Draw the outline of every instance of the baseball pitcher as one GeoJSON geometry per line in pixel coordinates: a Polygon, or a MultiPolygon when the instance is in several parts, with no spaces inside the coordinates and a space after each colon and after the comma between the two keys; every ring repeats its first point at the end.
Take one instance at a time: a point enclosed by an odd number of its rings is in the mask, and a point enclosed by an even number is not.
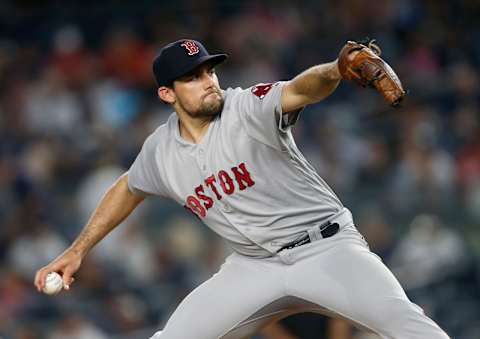
{"type": "Polygon", "coordinates": [[[304,157],[295,144],[291,129],[304,106],[323,100],[333,92],[342,78],[376,88],[391,105],[397,105],[405,93],[397,76],[379,55],[379,49],[372,41],[364,43],[348,42],[341,51],[337,60],[312,67],[289,81],[257,84],[247,89],[237,88],[221,89],[214,67],[227,59],[227,54],[210,54],[199,41],[183,39],[164,46],[154,61],[153,72],[158,85],[158,97],[174,110],[167,122],[149,136],[131,167],[106,193],[81,233],[65,252],[37,272],[34,283],[40,291],[49,272],[57,272],[62,275],[65,288],[69,288],[75,273],[89,250],[134,210],[146,197],[159,196],[174,199],[226,240],[234,251],[216,273],[187,296],[178,306],[162,330],[152,335],[154,339],[223,339],[246,338],[271,322],[298,312],[317,312],[346,319],[364,329],[376,333],[383,338],[406,339],[448,339],[447,334],[416,305],[409,300],[398,282],[379,257],[374,254],[356,228],[350,212],[304,157]]]}

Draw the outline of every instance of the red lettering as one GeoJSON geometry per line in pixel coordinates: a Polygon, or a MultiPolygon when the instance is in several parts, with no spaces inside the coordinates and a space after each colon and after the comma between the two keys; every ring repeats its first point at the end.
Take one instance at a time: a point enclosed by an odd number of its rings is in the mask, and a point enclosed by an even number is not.
{"type": "Polygon", "coordinates": [[[203,218],[204,217],[206,216],[206,211],[197,198],[192,195],[191,195],[187,197],[186,202],[186,206],[191,209],[194,213],[203,218]]]}
{"type": "Polygon", "coordinates": [[[212,197],[206,194],[207,190],[204,188],[209,188],[213,193],[217,200],[221,200],[222,196],[219,189],[216,184],[219,184],[225,194],[229,195],[233,194],[236,188],[234,182],[236,181],[240,190],[243,190],[254,185],[255,183],[245,163],[241,163],[237,166],[230,169],[232,170],[235,180],[234,180],[232,174],[224,170],[220,170],[216,176],[212,175],[203,180],[206,187],[202,184],[199,185],[194,189],[195,195],[190,195],[186,197],[186,204],[183,206],[199,218],[203,218],[207,215],[207,210],[214,206],[215,201],[213,195],[212,197]]]}
{"type": "Polygon", "coordinates": [[[204,201],[204,206],[207,210],[213,206],[213,199],[208,196],[204,195],[204,189],[202,185],[199,185],[199,186],[195,188],[195,193],[197,194],[198,198],[204,201]]]}
{"type": "Polygon", "coordinates": [[[255,183],[252,179],[250,174],[247,169],[245,163],[241,163],[238,167],[233,167],[232,170],[234,174],[240,190],[244,190],[247,186],[250,187],[254,185],[255,183]]]}
{"type": "Polygon", "coordinates": [[[195,42],[190,40],[186,40],[180,45],[183,47],[188,51],[188,55],[191,56],[196,54],[199,53],[199,49],[195,42]]]}
{"type": "Polygon", "coordinates": [[[230,177],[226,171],[222,170],[220,170],[218,174],[218,177],[223,190],[226,194],[230,194],[229,195],[233,193],[235,188],[234,185],[232,178],[230,177]]]}
{"type": "Polygon", "coordinates": [[[211,188],[211,189],[214,193],[218,201],[222,199],[222,197],[219,193],[215,185],[214,184],[215,180],[215,176],[213,175],[205,179],[205,184],[211,188]]]}
{"type": "Polygon", "coordinates": [[[251,88],[252,93],[261,99],[263,99],[265,96],[271,89],[273,85],[272,83],[269,83],[265,84],[259,84],[251,88]]]}

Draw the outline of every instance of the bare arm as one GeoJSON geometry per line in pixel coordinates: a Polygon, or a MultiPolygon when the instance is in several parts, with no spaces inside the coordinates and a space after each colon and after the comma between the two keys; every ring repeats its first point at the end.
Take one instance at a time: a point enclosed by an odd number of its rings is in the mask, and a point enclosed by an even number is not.
{"type": "Polygon", "coordinates": [[[338,85],[341,78],[340,74],[338,70],[337,61],[333,61],[333,62],[317,65],[306,70],[287,83],[282,90],[281,103],[283,112],[288,113],[299,109],[309,104],[317,102],[329,96],[335,89],[338,85]]]}
{"type": "Polygon", "coordinates": [[[128,188],[127,182],[128,178],[126,173],[113,184],[105,194],[88,222],[79,235],[69,248],[53,261],[49,264],[38,271],[35,278],[35,285],[40,292],[42,288],[47,274],[54,271],[60,273],[63,277],[64,285],[67,290],[73,280],[72,276],[79,268],[83,259],[93,246],[102,239],[129,215],[145,197],[133,194],[128,188]]]}
{"type": "Polygon", "coordinates": [[[299,339],[298,337],[293,335],[281,324],[277,322],[270,324],[261,330],[261,334],[267,339],[299,339]]]}
{"type": "Polygon", "coordinates": [[[352,326],[346,321],[342,319],[334,318],[330,318],[328,322],[327,328],[328,338],[345,339],[351,339],[352,337],[352,326]]]}
{"type": "Polygon", "coordinates": [[[145,197],[131,193],[127,185],[128,177],[126,173],[115,182],[105,194],[87,224],[77,238],[73,243],[70,248],[80,254],[84,257],[92,247],[102,239],[128,216],[145,197]]]}

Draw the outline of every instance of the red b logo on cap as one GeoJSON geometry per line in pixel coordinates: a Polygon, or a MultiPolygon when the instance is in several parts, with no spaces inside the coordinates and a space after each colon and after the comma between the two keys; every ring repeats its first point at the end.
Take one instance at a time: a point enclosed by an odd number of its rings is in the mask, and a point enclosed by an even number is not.
{"type": "Polygon", "coordinates": [[[195,54],[199,53],[199,49],[195,42],[190,40],[186,40],[180,45],[183,47],[187,50],[189,56],[195,55],[195,54]]]}

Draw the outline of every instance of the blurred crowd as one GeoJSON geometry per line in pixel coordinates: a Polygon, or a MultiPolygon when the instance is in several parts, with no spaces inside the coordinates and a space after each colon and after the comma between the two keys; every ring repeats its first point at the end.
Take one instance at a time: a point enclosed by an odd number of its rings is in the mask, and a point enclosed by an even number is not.
{"type": "Polygon", "coordinates": [[[146,338],[162,325],[180,300],[215,271],[230,250],[214,235],[173,202],[150,198],[86,258],[71,291],[52,298],[38,293],[33,286],[34,272],[62,252],[80,231],[105,190],[130,166],[147,135],[166,120],[172,109],[158,100],[151,70],[151,61],[160,46],[183,37],[199,38],[213,52],[225,51],[231,57],[216,70],[222,87],[248,87],[257,83],[289,79],[312,65],[333,60],[346,40],[374,37],[410,92],[401,109],[389,109],[377,92],[343,83],[329,99],[306,108],[293,132],[300,149],[353,212],[357,225],[375,251],[390,266],[410,296],[455,339],[480,338],[480,49],[480,3],[474,0],[440,1],[427,0],[245,1],[195,0],[118,2],[112,1],[10,1],[0,3],[0,339],[61,339],[146,338]]]}

